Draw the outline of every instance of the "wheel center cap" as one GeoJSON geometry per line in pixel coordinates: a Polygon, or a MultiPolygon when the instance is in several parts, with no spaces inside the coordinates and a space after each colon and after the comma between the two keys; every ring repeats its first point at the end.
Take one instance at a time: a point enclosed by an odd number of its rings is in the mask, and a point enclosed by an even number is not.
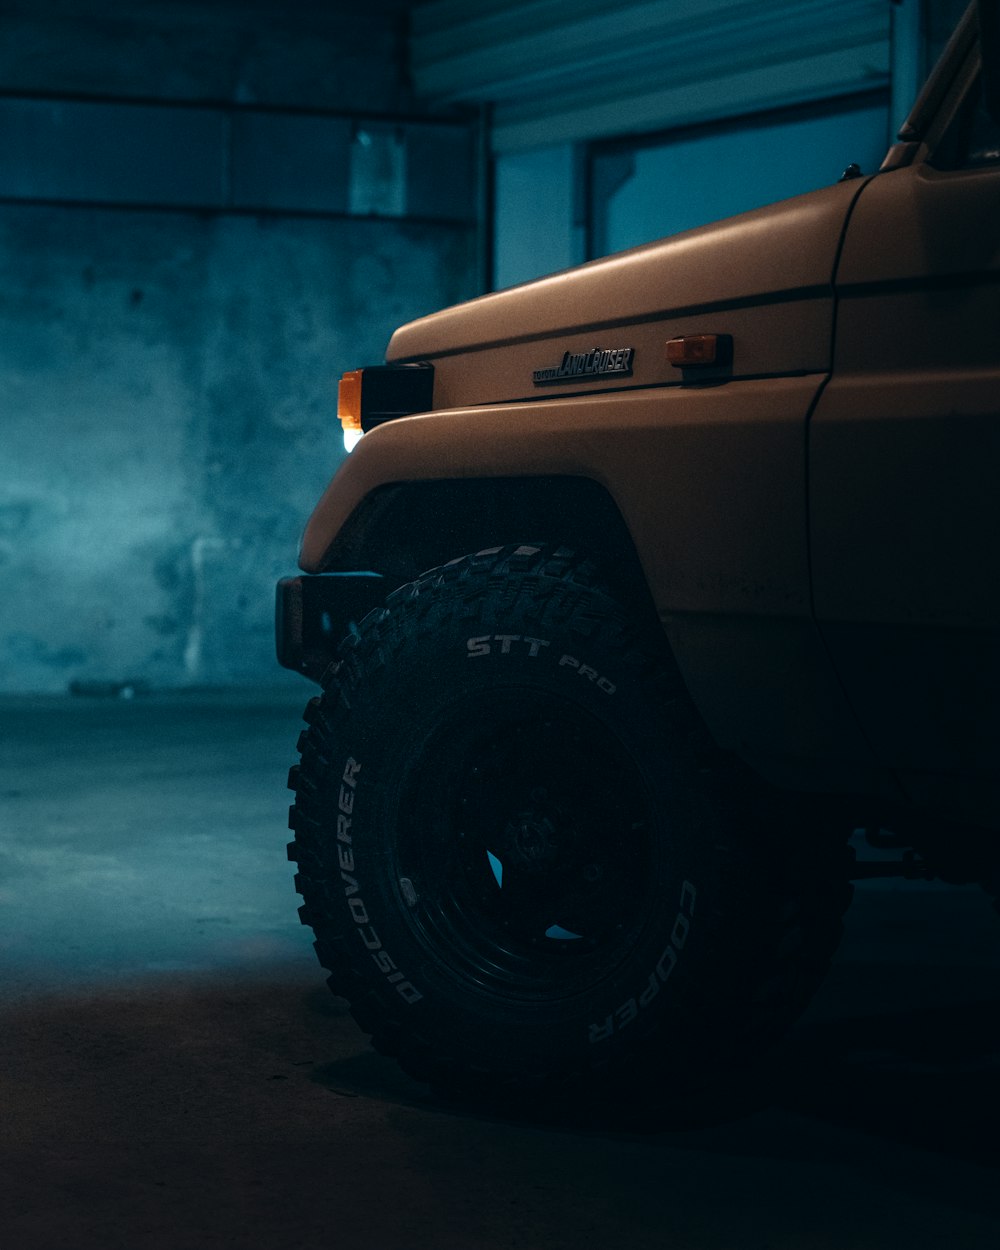
{"type": "Polygon", "coordinates": [[[555,827],[549,818],[531,813],[520,813],[508,825],[506,832],[510,843],[517,857],[527,866],[542,866],[550,863],[555,859],[557,852],[555,827]]]}

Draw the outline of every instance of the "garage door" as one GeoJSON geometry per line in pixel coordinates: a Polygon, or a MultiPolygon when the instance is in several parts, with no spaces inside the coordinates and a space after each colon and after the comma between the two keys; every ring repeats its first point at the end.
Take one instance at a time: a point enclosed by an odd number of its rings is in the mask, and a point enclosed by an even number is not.
{"type": "Polygon", "coordinates": [[[884,0],[731,0],[659,0],[610,6],[605,0],[477,0],[434,0],[416,6],[412,15],[411,64],[417,94],[428,102],[487,101],[494,105],[493,143],[498,153],[620,134],[657,130],[846,95],[884,85],[889,80],[891,8],[884,0]]]}

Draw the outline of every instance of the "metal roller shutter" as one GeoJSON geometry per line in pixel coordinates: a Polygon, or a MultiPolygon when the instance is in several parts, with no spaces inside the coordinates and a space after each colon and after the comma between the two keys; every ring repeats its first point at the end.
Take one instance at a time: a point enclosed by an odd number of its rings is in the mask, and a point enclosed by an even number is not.
{"type": "Polygon", "coordinates": [[[493,149],[500,154],[550,144],[668,128],[885,87],[890,77],[890,5],[884,0],[669,0],[611,5],[601,0],[478,0],[432,0],[413,9],[411,61],[417,93],[430,103],[493,102],[493,149]]]}

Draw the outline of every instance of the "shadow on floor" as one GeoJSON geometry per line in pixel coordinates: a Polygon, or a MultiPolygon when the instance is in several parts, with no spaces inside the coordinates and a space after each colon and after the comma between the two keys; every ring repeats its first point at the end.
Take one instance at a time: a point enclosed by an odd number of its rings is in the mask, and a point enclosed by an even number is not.
{"type": "MultiPolygon", "coordinates": [[[[740,1073],[727,1089],[717,1076],[715,1096],[702,1090],[699,1115],[684,1108],[679,1118],[668,1086],[659,1098],[650,1098],[648,1089],[636,1092],[634,1105],[568,1102],[533,1103],[528,1109],[487,1095],[458,1101],[434,1096],[374,1051],[366,1050],[317,1066],[310,1075],[317,1084],[354,1096],[385,1099],[409,1106],[429,1106],[458,1115],[586,1132],[677,1136],[683,1130],[697,1130],[703,1146],[706,1132],[760,1113],[779,1111],[914,1149],[994,1168],[1000,1167],[1000,1146],[995,1129],[1000,1120],[1000,998],[992,1000],[854,1016],[802,1026],[777,1055],[740,1073]]],[[[311,997],[311,1010],[324,1011],[320,996],[311,997]]]]}
{"type": "Polygon", "coordinates": [[[785,1069],[776,1076],[770,1097],[784,1109],[905,1145],[996,1168],[1000,1165],[1000,1147],[995,1126],[1000,1122],[1000,998],[845,1019],[814,1027],[788,1052],[785,1069]]]}
{"type": "Polygon", "coordinates": [[[443,1103],[368,1046],[346,1011],[305,966],[256,978],[153,980],[23,1000],[6,1008],[0,1038],[6,1126],[0,1149],[0,1227],[5,1245],[43,1250],[57,1243],[106,1250],[112,1227],[130,1247],[227,1245],[265,1249],[326,1245],[334,1206],[344,1244],[366,1237],[377,1250],[607,1250],[607,1246],[741,1248],[751,1246],[846,1248],[978,1247],[996,1242],[997,1153],[990,1131],[998,1118],[998,1001],[839,1016],[802,1025],[777,1061],[742,1075],[743,1100],[715,1108],[714,1122],[679,1132],[650,1110],[604,1122],[577,1114],[504,1115],[502,1108],[443,1103]],[[387,1187],[406,1197],[386,1201],[387,1187]]]}

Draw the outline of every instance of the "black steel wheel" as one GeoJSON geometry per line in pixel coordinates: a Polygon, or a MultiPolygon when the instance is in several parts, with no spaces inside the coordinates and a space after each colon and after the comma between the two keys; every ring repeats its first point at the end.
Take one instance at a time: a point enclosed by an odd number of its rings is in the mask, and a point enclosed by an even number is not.
{"type": "Polygon", "coordinates": [[[377,1045],[416,1076],[454,1088],[498,1083],[529,1089],[639,1073],[703,1071],[780,1033],[805,1004],[833,952],[850,892],[843,854],[797,827],[792,856],[787,808],[714,747],[686,695],[659,634],[629,617],[598,585],[587,562],[564,550],[525,545],[492,549],[453,562],[398,590],[344,643],[319,696],[307,709],[290,819],[303,923],[311,924],[330,983],[377,1045]]]}
{"type": "Polygon", "coordinates": [[[410,761],[402,806],[412,817],[398,826],[389,846],[393,876],[401,885],[404,914],[416,937],[453,975],[457,988],[480,989],[514,1000],[541,1002],[573,995],[622,963],[656,906],[649,887],[652,858],[649,803],[641,771],[623,743],[603,723],[571,702],[527,686],[483,691],[457,698],[410,761]],[[605,776],[593,776],[593,760],[605,760],[605,776]]]}

